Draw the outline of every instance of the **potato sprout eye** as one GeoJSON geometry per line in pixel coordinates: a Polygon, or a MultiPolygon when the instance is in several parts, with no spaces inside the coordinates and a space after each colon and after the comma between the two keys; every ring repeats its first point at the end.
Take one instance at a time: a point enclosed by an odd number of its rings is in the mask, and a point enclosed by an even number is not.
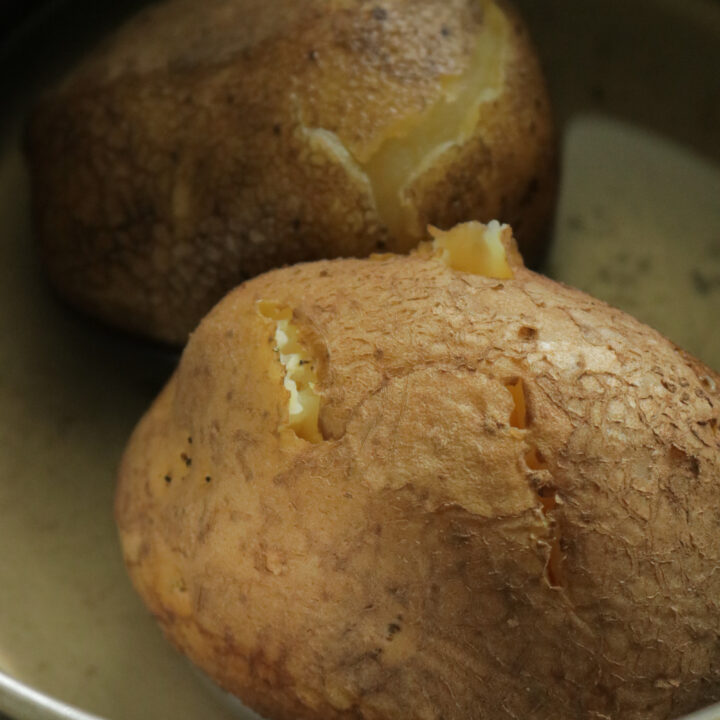
{"type": "Polygon", "coordinates": [[[439,252],[441,258],[451,269],[498,279],[511,279],[513,275],[502,240],[503,233],[511,233],[510,227],[493,220],[487,226],[475,221],[458,225],[448,231],[443,231],[431,226],[428,230],[433,238],[432,246],[434,250],[439,252]]]}
{"type": "Polygon", "coordinates": [[[297,436],[310,442],[319,442],[323,440],[318,424],[320,398],[315,389],[318,381],[313,360],[308,351],[301,341],[298,328],[292,321],[292,311],[289,307],[267,301],[259,301],[257,307],[259,314],[264,318],[275,321],[274,348],[285,371],[283,384],[290,396],[288,404],[288,424],[297,436]]]}

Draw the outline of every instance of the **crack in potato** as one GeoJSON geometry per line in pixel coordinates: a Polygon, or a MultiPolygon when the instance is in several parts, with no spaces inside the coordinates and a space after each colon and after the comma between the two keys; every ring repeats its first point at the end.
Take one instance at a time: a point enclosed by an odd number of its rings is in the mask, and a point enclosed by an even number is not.
{"type": "MultiPolygon", "coordinates": [[[[549,554],[545,568],[545,576],[549,586],[556,589],[563,587],[563,556],[560,544],[561,539],[555,512],[559,503],[555,487],[547,483],[542,483],[535,489],[546,526],[550,532],[549,554]]],[[[509,420],[510,427],[527,431],[529,424],[527,405],[523,379],[519,377],[504,384],[513,399],[513,405],[509,420]]],[[[537,472],[545,472],[550,475],[549,466],[542,454],[537,447],[531,445],[529,450],[524,454],[524,462],[529,470],[537,472]]]]}
{"type": "Polygon", "coordinates": [[[289,392],[288,411],[288,425],[298,437],[313,443],[321,442],[323,438],[319,428],[320,397],[315,390],[318,380],[314,362],[307,349],[301,342],[299,328],[293,322],[293,313],[290,307],[264,300],[257,303],[258,312],[262,317],[275,322],[274,349],[284,369],[283,387],[289,392]]]}
{"type": "MultiPolygon", "coordinates": [[[[365,186],[367,192],[372,198],[373,192],[372,185],[362,165],[358,163],[343,143],[337,134],[324,128],[309,128],[300,123],[300,131],[304,137],[308,141],[308,145],[313,153],[318,153],[334,159],[341,165],[352,179],[360,185],[365,186]]],[[[314,159],[312,153],[310,157],[311,163],[314,159]]]]}
{"type": "Polygon", "coordinates": [[[471,138],[477,126],[481,105],[492,101],[500,94],[504,78],[505,54],[508,44],[508,30],[506,18],[494,4],[490,3],[486,8],[483,24],[468,67],[462,74],[443,78],[443,96],[423,113],[402,119],[386,133],[377,148],[370,148],[368,154],[356,158],[370,180],[379,216],[395,238],[420,239],[424,232],[409,190],[415,181],[452,147],[461,145],[471,138]]]}
{"type": "Polygon", "coordinates": [[[412,185],[450,149],[465,144],[476,131],[482,106],[495,100],[501,93],[504,81],[506,58],[510,31],[507,18],[494,3],[488,3],[477,42],[464,73],[441,77],[442,92],[441,97],[422,112],[402,117],[387,128],[373,143],[351,153],[335,132],[322,128],[307,128],[301,124],[301,130],[339,161],[356,181],[367,185],[379,217],[394,238],[404,242],[408,248],[422,238],[425,230],[421,223],[411,192],[412,185]]]}
{"type": "Polygon", "coordinates": [[[527,410],[525,402],[525,398],[523,382],[520,377],[515,380],[506,384],[506,387],[510,393],[513,400],[513,407],[509,420],[511,427],[519,429],[526,429],[527,425],[527,410]]]}

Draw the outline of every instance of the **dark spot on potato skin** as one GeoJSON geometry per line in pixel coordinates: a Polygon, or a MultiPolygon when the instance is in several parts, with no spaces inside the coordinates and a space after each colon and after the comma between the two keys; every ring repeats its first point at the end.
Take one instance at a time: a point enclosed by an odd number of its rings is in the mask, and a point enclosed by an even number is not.
{"type": "Polygon", "coordinates": [[[670,456],[673,464],[681,466],[691,473],[695,478],[699,477],[700,471],[700,466],[698,458],[689,454],[683,449],[673,444],[670,449],[670,456]]]}
{"type": "Polygon", "coordinates": [[[381,22],[387,19],[388,14],[386,9],[380,6],[375,6],[372,11],[372,16],[374,20],[381,22]]]}
{"type": "Polygon", "coordinates": [[[401,626],[394,622],[393,622],[388,625],[387,630],[387,640],[392,640],[397,633],[401,631],[401,626]]]}

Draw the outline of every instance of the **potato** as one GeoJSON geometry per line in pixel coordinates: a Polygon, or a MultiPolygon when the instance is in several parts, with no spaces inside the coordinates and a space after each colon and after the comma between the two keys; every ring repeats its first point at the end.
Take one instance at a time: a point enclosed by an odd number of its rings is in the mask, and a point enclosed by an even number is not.
{"type": "Polygon", "coordinates": [[[137,428],[121,461],[115,511],[131,579],[172,642],[219,683],[269,718],[402,720],[492,718],[649,720],[674,717],[720,698],[720,542],[720,377],[648,327],[597,300],[524,269],[506,226],[471,223],[446,232],[433,230],[434,242],[412,255],[316,262],[274,271],[247,282],[226,296],[193,333],[176,373],[137,428]]]}
{"type": "Polygon", "coordinates": [[[539,65],[521,21],[507,5],[486,0],[208,0],[170,0],[149,7],[114,34],[38,105],[29,123],[27,143],[38,235],[49,276],[61,294],[75,305],[118,326],[170,343],[185,343],[189,331],[227,291],[246,278],[287,263],[340,256],[365,256],[380,248],[406,252],[423,237],[427,222],[446,228],[462,220],[499,218],[515,224],[524,252],[539,258],[554,198],[555,162],[549,103],[539,65]]]}

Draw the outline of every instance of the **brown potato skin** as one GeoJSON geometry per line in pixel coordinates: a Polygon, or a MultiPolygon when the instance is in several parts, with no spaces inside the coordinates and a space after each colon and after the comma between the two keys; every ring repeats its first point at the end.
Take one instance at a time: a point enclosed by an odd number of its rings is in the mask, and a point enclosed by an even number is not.
{"type": "MultiPolygon", "coordinates": [[[[392,237],[379,216],[367,187],[335,160],[311,146],[302,128],[321,128],[334,132],[351,154],[362,154],[403,113],[417,113],[440,98],[442,77],[464,70],[482,21],[482,4],[472,0],[339,0],[329,3],[325,0],[171,0],[149,8],[116,32],[38,105],[29,120],[26,143],[33,189],[36,226],[48,275],[61,295],[78,307],[117,326],[172,344],[184,344],[190,331],[226,292],[243,280],[277,266],[320,258],[367,255],[381,247],[403,252],[416,244],[417,238],[392,237]]],[[[498,218],[516,224],[525,255],[537,259],[542,252],[555,197],[556,167],[551,115],[544,80],[524,27],[512,9],[503,4],[511,25],[504,89],[484,110],[473,139],[449,151],[412,186],[421,221],[447,228],[461,220],[498,218]]]]}
{"type": "Polygon", "coordinates": [[[599,301],[517,266],[514,279],[500,281],[450,270],[437,259],[417,256],[326,261],[277,270],[249,281],[229,294],[193,333],[177,372],[133,434],[120,467],[116,514],[130,577],[172,642],[224,687],[269,718],[397,720],[488,718],[654,720],[674,718],[720,698],[720,543],[720,377],[648,327],[599,301]],[[256,312],[260,299],[287,304],[319,366],[323,443],[306,443],[288,429],[282,369],[273,351],[273,324],[256,312]],[[512,400],[506,384],[523,379],[527,404],[527,428],[511,427],[512,400]],[[562,559],[555,580],[547,573],[551,547],[557,541],[562,559]],[[545,513],[538,493],[543,487],[554,491],[558,505],[545,513]],[[548,469],[532,471],[525,459],[532,448],[540,452],[548,469]]]}

